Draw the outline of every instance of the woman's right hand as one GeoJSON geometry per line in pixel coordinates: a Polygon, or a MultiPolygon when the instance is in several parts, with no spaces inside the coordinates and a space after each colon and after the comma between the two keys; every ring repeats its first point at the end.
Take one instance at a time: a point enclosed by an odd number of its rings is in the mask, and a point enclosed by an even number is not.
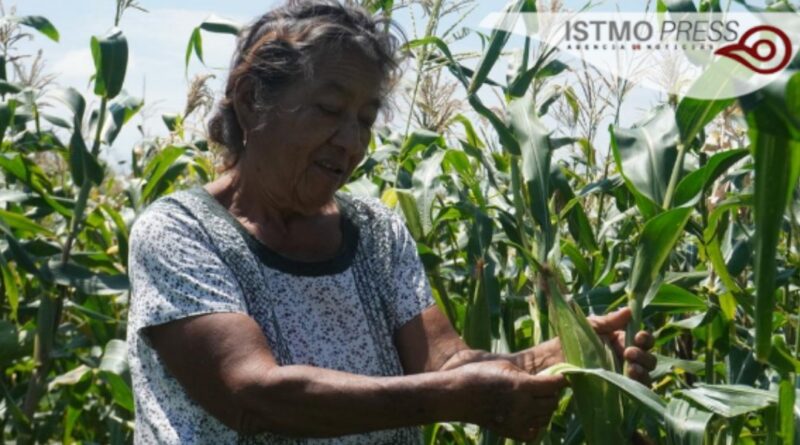
{"type": "Polygon", "coordinates": [[[472,363],[462,366],[453,371],[459,374],[459,382],[465,390],[464,395],[463,407],[466,411],[467,421],[490,429],[504,437],[525,441],[535,439],[540,431],[547,426],[552,415],[558,404],[560,390],[566,386],[566,381],[563,376],[530,375],[510,362],[505,360],[472,363]]]}

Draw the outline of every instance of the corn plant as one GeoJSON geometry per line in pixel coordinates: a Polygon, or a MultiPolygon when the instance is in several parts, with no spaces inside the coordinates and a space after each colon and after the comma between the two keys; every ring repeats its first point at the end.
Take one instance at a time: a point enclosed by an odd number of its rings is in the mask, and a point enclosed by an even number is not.
{"type": "MultiPolygon", "coordinates": [[[[667,98],[633,123],[622,120],[618,111],[626,97],[624,85],[606,95],[617,98],[608,147],[597,147],[596,129],[579,134],[551,124],[578,119],[592,129],[603,106],[585,103],[588,90],[570,83],[573,78],[597,79],[559,60],[557,49],[526,39],[504,82],[492,76],[509,51],[509,34],[499,30],[483,36],[480,54],[457,54],[450,46],[466,34],[439,25],[457,1],[439,0],[432,2],[364,1],[364,7],[390,15],[423,12],[425,29],[403,49],[414,55],[407,109],[376,131],[367,156],[347,185],[349,192],[377,197],[403,215],[427,272],[436,302],[471,348],[514,353],[559,335],[567,363],[547,372],[563,372],[571,385],[539,444],[628,443],[635,434],[659,444],[798,443],[796,381],[800,343],[798,276],[798,173],[800,169],[800,60],[767,88],[735,101],[667,98]],[[599,314],[628,305],[634,314],[629,333],[644,328],[656,333],[659,362],[651,389],[630,380],[588,324],[584,314],[599,314]],[[430,105],[433,80],[451,85],[447,113],[430,105]]],[[[202,120],[203,75],[190,85],[186,109],[162,116],[165,133],[131,147],[130,173],[112,173],[98,154],[115,145],[118,133],[146,104],[124,92],[128,42],[120,29],[125,9],[140,7],[133,2],[119,2],[109,33],[89,39],[95,70],[89,94],[17,78],[0,68],[0,166],[3,188],[0,194],[0,268],[4,297],[0,306],[0,426],[3,441],[130,443],[134,407],[125,360],[127,235],[135,215],[161,195],[214,178],[214,154],[191,123],[202,120]],[[55,109],[68,113],[68,120],[56,116],[55,109]]],[[[211,16],[190,33],[186,52],[174,62],[186,72],[194,58],[203,61],[203,39],[232,39],[242,26],[220,16],[211,16]]],[[[510,444],[491,431],[464,424],[444,423],[424,427],[427,444],[510,444]]],[[[43,16],[3,16],[0,36],[27,31],[58,41],[57,27],[43,16]]],[[[722,3],[661,0],[654,4],[661,11],[719,11],[722,3]]],[[[2,43],[2,67],[20,64],[11,38],[2,43]]],[[[506,7],[507,12],[536,12],[537,1],[513,0],[506,7]]],[[[792,10],[791,2],[774,2],[771,7],[792,10]]]]}

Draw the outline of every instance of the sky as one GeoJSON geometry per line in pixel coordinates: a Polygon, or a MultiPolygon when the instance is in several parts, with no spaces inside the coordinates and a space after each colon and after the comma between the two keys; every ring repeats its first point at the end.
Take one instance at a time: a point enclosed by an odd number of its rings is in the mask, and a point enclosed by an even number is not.
{"type": "MultiPolygon", "coordinates": [[[[128,93],[145,99],[146,109],[144,126],[150,135],[167,133],[160,116],[165,113],[180,113],[184,106],[188,82],[194,74],[211,72],[217,75],[210,85],[215,93],[220,93],[234,45],[233,36],[204,34],[203,39],[206,67],[193,57],[186,77],[184,70],[184,58],[187,43],[193,29],[212,13],[240,23],[248,23],[279,2],[275,1],[229,0],[223,2],[207,0],[138,0],[148,13],[128,9],[120,25],[129,43],[129,61],[125,84],[128,93]]],[[[57,74],[56,81],[60,86],[73,86],[89,98],[93,97],[89,80],[94,71],[89,45],[91,36],[105,34],[113,25],[115,0],[3,0],[6,9],[16,5],[18,15],[42,15],[51,20],[61,35],[59,43],[53,42],[36,33],[35,40],[22,42],[21,52],[30,54],[42,48],[46,63],[46,72],[57,74]]],[[[127,170],[120,163],[130,158],[130,149],[142,138],[135,126],[143,121],[140,116],[127,125],[111,149],[104,150],[103,156],[119,171],[127,170]]],[[[501,10],[505,0],[480,0],[462,25],[486,33],[491,30],[479,28],[480,21],[490,13],[501,10]]],[[[414,29],[423,29],[420,16],[413,22],[406,9],[394,17],[410,37],[414,37],[414,29]]],[[[635,116],[653,101],[652,95],[640,94],[624,112],[625,116],[635,116]]],[[[452,48],[454,52],[481,49],[477,36],[470,36],[452,48]]],[[[506,63],[501,60],[491,77],[504,79],[506,63]]],[[[622,1],[623,7],[640,9],[644,4],[639,1],[622,1]]],[[[618,2],[600,2],[599,10],[613,10],[618,2]]],[[[568,0],[566,4],[574,7],[583,2],[568,0]]],[[[508,47],[521,46],[520,42],[512,39],[508,47]]]]}

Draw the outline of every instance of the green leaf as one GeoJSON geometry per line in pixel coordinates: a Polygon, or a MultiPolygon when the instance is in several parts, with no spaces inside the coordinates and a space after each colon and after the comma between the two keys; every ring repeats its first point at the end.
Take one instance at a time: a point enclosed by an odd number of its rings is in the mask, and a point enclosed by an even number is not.
{"type": "Polygon", "coordinates": [[[707,432],[709,429],[709,423],[713,417],[713,413],[699,409],[688,402],[679,398],[674,398],[669,401],[664,418],[667,432],[668,443],[674,445],[705,445],[707,432]]]}
{"type": "Polygon", "coordinates": [[[6,409],[10,411],[11,417],[16,424],[16,428],[24,432],[30,433],[30,423],[27,417],[19,407],[6,386],[3,381],[3,379],[0,379],[0,389],[5,400],[6,409]]]}
{"type": "Polygon", "coordinates": [[[112,339],[107,343],[98,369],[111,372],[118,375],[122,375],[128,371],[128,365],[126,356],[128,348],[125,341],[117,339],[112,339]]]}
{"type": "Polygon", "coordinates": [[[9,126],[13,125],[15,112],[17,105],[17,101],[12,99],[4,102],[0,102],[0,143],[4,139],[5,133],[9,126]]]}
{"type": "Polygon", "coordinates": [[[677,124],[680,132],[680,139],[683,144],[688,146],[706,125],[710,123],[719,113],[727,108],[734,103],[734,99],[707,100],[685,97],[679,104],[676,113],[677,124]]]}
{"type": "Polygon", "coordinates": [[[706,189],[733,165],[749,154],[747,149],[734,149],[714,154],[703,167],[687,175],[681,180],[676,189],[674,200],[675,206],[688,205],[693,205],[699,199],[702,191],[706,189]]]}
{"type": "MultiPolygon", "coordinates": [[[[4,79],[0,79],[0,94],[6,95],[7,94],[15,94],[20,93],[23,89],[23,87],[17,84],[11,83],[4,79]]],[[[0,59],[2,59],[1,55],[0,59]]]]}
{"type": "Polygon", "coordinates": [[[110,146],[115,140],[123,126],[134,116],[140,111],[144,104],[143,100],[139,98],[133,97],[123,93],[114,100],[108,107],[108,111],[110,118],[106,120],[103,133],[103,141],[110,146]]]}
{"type": "Polygon", "coordinates": [[[679,132],[672,109],[666,105],[656,109],[653,115],[631,129],[624,129],[612,126],[612,149],[615,161],[626,185],[633,194],[637,204],[646,220],[658,213],[663,202],[674,165],[676,161],[679,132]]]}
{"type": "Polygon", "coordinates": [[[105,273],[94,272],[82,266],[72,263],[64,265],[60,264],[60,259],[53,259],[46,265],[57,284],[74,287],[87,295],[117,295],[129,290],[130,286],[127,275],[123,274],[117,274],[113,275],[105,273]]]}
{"type": "Polygon", "coordinates": [[[485,254],[490,249],[494,227],[492,220],[485,214],[476,209],[473,218],[473,223],[469,230],[469,243],[467,248],[469,265],[476,277],[471,288],[471,300],[466,312],[464,322],[464,340],[470,347],[485,350],[491,350],[493,338],[497,332],[492,328],[497,326],[496,318],[493,314],[493,308],[499,298],[499,288],[495,274],[495,262],[485,254]]]}
{"type": "Polygon", "coordinates": [[[208,32],[228,34],[236,36],[242,31],[242,25],[231,20],[221,17],[212,14],[201,23],[200,28],[208,32]]]}
{"type": "Polygon", "coordinates": [[[453,74],[462,84],[467,90],[469,87],[469,81],[466,76],[471,72],[457,62],[455,60],[446,42],[435,36],[428,36],[426,37],[412,40],[403,46],[404,50],[408,50],[419,47],[423,47],[433,43],[442,53],[448,63],[448,67],[453,74]]]}
{"type": "Polygon", "coordinates": [[[779,387],[779,400],[778,405],[780,421],[780,430],[783,443],[788,444],[794,444],[795,432],[795,416],[794,409],[795,407],[796,393],[794,381],[794,373],[790,376],[781,380],[779,387]]]}
{"type": "Polygon", "coordinates": [[[548,203],[550,195],[549,189],[552,151],[550,143],[550,133],[537,117],[530,96],[526,96],[512,101],[509,107],[512,131],[519,144],[522,160],[522,177],[527,187],[530,201],[531,212],[536,222],[540,226],[545,237],[545,251],[549,253],[554,237],[551,225],[548,203]]]}
{"type": "Polygon", "coordinates": [[[772,345],[768,359],[770,366],[783,376],[787,376],[790,374],[800,372],[800,361],[795,358],[785,342],[783,335],[775,335],[772,339],[772,345]]]}
{"type": "Polygon", "coordinates": [[[92,375],[92,368],[84,364],[82,364],[56,377],[48,383],[48,391],[52,391],[59,386],[70,386],[75,385],[84,379],[88,375],[92,375]]]}
{"type": "Polygon", "coordinates": [[[193,31],[190,37],[185,54],[185,69],[188,74],[188,68],[192,53],[193,52],[197,55],[198,59],[204,64],[203,55],[202,42],[201,29],[198,27],[193,30],[193,31]]]}
{"type": "Polygon", "coordinates": [[[9,250],[18,267],[36,276],[47,283],[52,282],[52,277],[48,276],[45,270],[40,270],[25,248],[20,243],[8,227],[6,227],[2,224],[0,224],[0,230],[3,230],[6,234],[5,240],[8,242],[9,250]]]}
{"type": "Polygon", "coordinates": [[[128,60],[128,48],[127,41],[121,30],[113,27],[107,34],[101,37],[93,36],[91,40],[91,48],[96,72],[94,93],[111,100],[118,95],[122,89],[126,73],[128,60]]]}
{"type": "Polygon", "coordinates": [[[657,6],[658,12],[677,12],[696,13],[697,9],[692,0],[658,0],[657,6]]]}
{"type": "Polygon", "coordinates": [[[524,96],[533,79],[543,79],[557,75],[569,68],[566,64],[558,60],[552,60],[544,66],[537,65],[526,71],[519,74],[510,84],[508,88],[508,95],[511,97],[520,97],[524,96]]]}
{"type": "Polygon", "coordinates": [[[55,236],[52,231],[19,213],[4,210],[0,210],[0,224],[22,231],[32,234],[38,234],[50,237],[55,236]]]}
{"type": "Polygon", "coordinates": [[[0,369],[6,369],[12,361],[24,357],[32,352],[33,344],[33,337],[28,330],[18,330],[15,324],[6,320],[0,320],[0,369]]]}
{"type": "Polygon", "coordinates": [[[597,377],[611,384],[626,394],[657,417],[664,417],[666,406],[659,396],[647,387],[636,381],[617,373],[604,369],[585,369],[568,367],[562,372],[566,375],[570,375],[583,374],[597,377]]]}
{"type": "Polygon", "coordinates": [[[655,354],[657,361],[657,366],[650,374],[653,379],[659,379],[669,373],[679,369],[691,373],[699,373],[704,370],[705,364],[700,361],[694,361],[679,359],[658,354],[655,354]]]}
{"type": "Polygon", "coordinates": [[[12,16],[6,18],[9,20],[33,28],[52,40],[58,42],[60,37],[58,31],[52,23],[46,18],[42,16],[12,16]]]}
{"type": "Polygon", "coordinates": [[[775,306],[775,280],[777,268],[776,258],[784,212],[800,173],[800,140],[791,139],[792,131],[777,110],[782,99],[768,97],[747,114],[755,160],[754,171],[755,177],[754,194],[755,248],[754,262],[756,290],[756,355],[759,361],[766,361],[769,355],[772,333],[772,316],[775,306]]]}
{"type": "Polygon", "coordinates": [[[99,163],[95,157],[89,152],[82,135],[79,130],[74,131],[69,145],[70,153],[70,167],[74,183],[80,186],[86,178],[98,185],[103,181],[105,174],[104,168],[99,163]]]}
{"type": "Polygon", "coordinates": [[[236,36],[241,32],[243,26],[230,20],[215,15],[211,15],[202,22],[198,27],[194,28],[188,42],[185,54],[185,69],[188,73],[188,68],[192,53],[194,52],[200,61],[204,64],[203,49],[201,30],[214,33],[230,34],[236,36]]]}
{"type": "Polygon", "coordinates": [[[557,164],[551,166],[550,179],[551,193],[555,195],[557,193],[560,198],[567,202],[566,206],[561,211],[566,217],[570,233],[582,248],[590,252],[598,251],[598,247],[592,226],[584,209],[579,200],[576,196],[565,175],[557,164]]]}
{"type": "Polygon", "coordinates": [[[182,117],[177,114],[168,113],[162,114],[162,120],[169,131],[172,132],[178,131],[182,122],[182,117]]]}
{"type": "Polygon", "coordinates": [[[85,98],[75,89],[69,86],[69,88],[57,90],[54,95],[55,98],[65,104],[70,110],[73,116],[73,129],[81,129],[86,107],[86,103],[85,98]]]}
{"type": "Polygon", "coordinates": [[[652,308],[654,313],[669,313],[673,312],[682,313],[708,310],[708,305],[704,299],[678,286],[666,283],[661,285],[651,301],[645,301],[644,308],[652,308]]]}
{"type": "Polygon", "coordinates": [[[444,140],[441,135],[435,132],[423,129],[416,129],[410,133],[404,142],[400,152],[400,159],[402,163],[409,157],[415,153],[423,150],[433,145],[437,145],[443,147],[446,145],[444,140]]]}
{"type": "Polygon", "coordinates": [[[132,390],[126,381],[118,375],[109,372],[101,371],[100,374],[109,384],[114,402],[132,414],[134,411],[134,404],[132,390]]]}
{"type": "Polygon", "coordinates": [[[535,12],[535,5],[529,0],[517,0],[507,6],[502,12],[506,14],[504,18],[504,24],[492,32],[488,46],[484,51],[481,59],[478,63],[476,70],[468,89],[467,94],[470,96],[477,92],[486,80],[490,72],[499,58],[503,48],[506,44],[509,38],[511,33],[500,29],[510,29],[510,22],[519,19],[519,13],[524,10],[528,12],[535,12]]]}
{"type": "Polygon", "coordinates": [[[565,362],[583,368],[597,368],[614,370],[614,363],[608,351],[578,306],[568,304],[561,292],[556,278],[549,272],[545,272],[542,278],[541,286],[547,298],[550,312],[550,321],[560,340],[564,354],[565,362]]]}
{"type": "Polygon", "coordinates": [[[432,212],[433,202],[437,192],[435,181],[437,177],[441,174],[441,165],[446,153],[446,150],[438,150],[431,155],[418,163],[412,177],[413,194],[419,207],[421,221],[424,235],[432,229],[432,212]]]}
{"type": "Polygon", "coordinates": [[[157,192],[165,190],[169,183],[173,182],[177,173],[181,172],[188,163],[179,159],[186,151],[185,147],[170,146],[165,148],[152,159],[145,169],[145,174],[147,178],[142,194],[142,198],[143,202],[149,202],[152,197],[157,196],[157,192]]]}
{"type": "Polygon", "coordinates": [[[704,408],[726,418],[731,418],[757,411],[773,406],[777,403],[779,397],[775,393],[742,385],[708,385],[702,384],[695,388],[676,392],[674,395],[689,399],[704,408]]]}
{"type": "Polygon", "coordinates": [[[0,272],[2,275],[3,291],[10,308],[10,318],[16,321],[20,298],[19,286],[18,288],[16,277],[6,260],[4,256],[0,253],[0,272]]]}
{"type": "Polygon", "coordinates": [[[638,295],[644,295],[654,282],[657,275],[661,272],[661,268],[683,232],[683,228],[691,215],[692,209],[688,208],[678,208],[663,212],[646,223],[642,230],[638,240],[631,276],[628,286],[628,290],[638,295]]]}
{"type": "Polygon", "coordinates": [[[662,268],[674,247],[683,234],[683,229],[690,217],[692,208],[676,208],[664,212],[650,219],[643,228],[639,237],[630,278],[626,289],[629,294],[629,301],[633,314],[632,326],[638,331],[644,299],[650,288],[656,281],[657,276],[661,273],[662,268]]]}
{"type": "Polygon", "coordinates": [[[503,120],[498,117],[493,111],[486,106],[476,94],[467,97],[470,104],[476,112],[488,120],[497,133],[500,142],[504,150],[514,155],[520,155],[520,147],[513,133],[508,127],[503,120]]]}
{"type": "Polygon", "coordinates": [[[720,221],[725,214],[735,209],[752,206],[752,195],[738,195],[719,204],[708,216],[707,225],[704,230],[703,237],[706,247],[706,251],[714,271],[719,277],[726,289],[720,296],[720,302],[727,319],[732,321],[735,311],[737,302],[749,314],[753,314],[753,308],[754,302],[748,293],[743,291],[728,271],[722,252],[720,242],[722,234],[718,230],[720,221]],[[729,301],[735,298],[735,302],[729,301]]]}
{"type": "Polygon", "coordinates": [[[59,117],[49,114],[45,113],[41,113],[40,116],[50,123],[56,126],[69,130],[73,128],[71,123],[59,117]]]}
{"type": "Polygon", "coordinates": [[[409,190],[396,190],[397,199],[405,218],[406,224],[413,238],[418,241],[424,239],[424,231],[415,197],[413,195],[409,190]]]}

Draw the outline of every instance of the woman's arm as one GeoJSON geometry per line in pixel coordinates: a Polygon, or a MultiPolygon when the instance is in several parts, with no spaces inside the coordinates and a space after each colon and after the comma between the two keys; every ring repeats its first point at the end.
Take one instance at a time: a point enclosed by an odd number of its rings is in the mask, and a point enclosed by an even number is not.
{"type": "MultiPolygon", "coordinates": [[[[454,369],[470,363],[504,360],[533,375],[548,367],[563,361],[563,356],[559,339],[553,339],[528,349],[512,354],[497,354],[471,349],[457,334],[446,317],[437,306],[431,306],[399,329],[395,339],[406,374],[454,369]]],[[[632,347],[625,348],[624,329],[630,318],[630,313],[628,309],[589,319],[596,332],[607,339],[619,356],[629,363],[629,377],[648,384],[649,373],[656,365],[655,357],[647,352],[653,345],[652,335],[643,331],[638,333],[632,347]]]]}
{"type": "Polygon", "coordinates": [[[240,432],[253,433],[268,431],[287,436],[328,437],[444,421],[464,421],[491,427],[506,436],[526,440],[534,437],[536,429],[545,426],[557,402],[557,395],[564,383],[560,377],[533,377],[505,362],[487,362],[463,366],[455,370],[398,377],[369,377],[308,366],[278,366],[258,325],[247,315],[235,313],[216,313],[187,318],[148,328],[146,332],[166,367],[182,385],[189,396],[228,426],[240,432]]]}

